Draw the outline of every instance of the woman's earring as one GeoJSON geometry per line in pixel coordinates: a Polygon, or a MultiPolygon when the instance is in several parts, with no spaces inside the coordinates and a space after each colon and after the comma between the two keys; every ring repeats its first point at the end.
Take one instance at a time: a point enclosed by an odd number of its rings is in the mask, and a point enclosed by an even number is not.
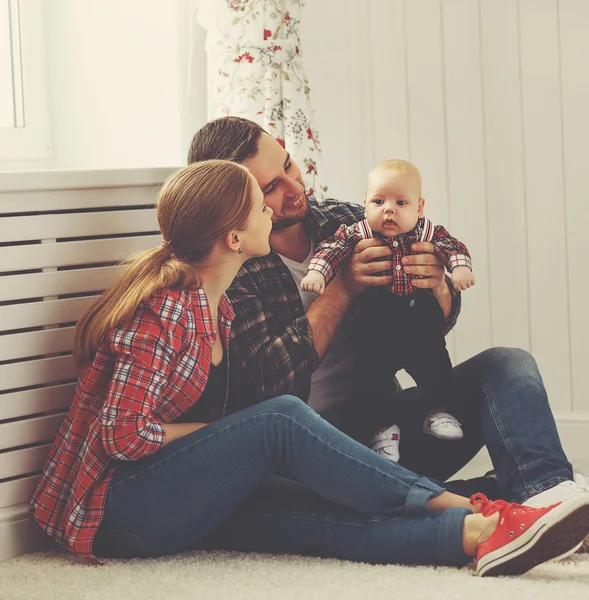
{"type": "Polygon", "coordinates": [[[241,247],[239,248],[238,248],[237,252],[238,254],[242,254],[243,251],[241,247]]]}

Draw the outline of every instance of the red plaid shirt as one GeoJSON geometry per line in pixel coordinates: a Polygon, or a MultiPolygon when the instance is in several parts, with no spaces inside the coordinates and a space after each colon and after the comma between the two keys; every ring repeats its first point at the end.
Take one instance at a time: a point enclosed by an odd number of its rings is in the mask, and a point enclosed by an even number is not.
{"type": "MultiPolygon", "coordinates": [[[[171,422],[191,407],[199,399],[206,385],[211,363],[211,347],[216,335],[216,325],[213,321],[203,289],[160,291],[139,307],[129,323],[108,332],[101,341],[93,360],[81,371],[72,405],[57,435],[31,503],[38,523],[55,541],[84,557],[92,559],[92,542],[103,516],[109,482],[119,461],[137,460],[153,454],[161,448],[165,439],[164,424],[171,422]]],[[[223,296],[219,305],[220,332],[224,346],[227,351],[233,311],[227,297],[223,296]]]]}
{"type": "Polygon", "coordinates": [[[406,255],[415,254],[411,249],[412,244],[418,242],[431,242],[434,246],[434,252],[443,262],[449,272],[459,266],[465,266],[472,269],[472,265],[470,255],[466,246],[450,235],[443,226],[434,226],[430,220],[422,217],[411,231],[397,236],[386,237],[372,231],[365,219],[349,226],[343,225],[337,230],[333,237],[325,240],[317,247],[315,254],[309,265],[309,270],[316,270],[324,276],[327,284],[331,281],[344,261],[351,253],[355,245],[362,239],[372,238],[376,237],[386,242],[391,249],[393,266],[392,271],[393,281],[388,289],[393,293],[399,295],[407,295],[413,293],[414,289],[410,282],[410,278],[404,272],[401,262],[401,258],[406,255]]]}

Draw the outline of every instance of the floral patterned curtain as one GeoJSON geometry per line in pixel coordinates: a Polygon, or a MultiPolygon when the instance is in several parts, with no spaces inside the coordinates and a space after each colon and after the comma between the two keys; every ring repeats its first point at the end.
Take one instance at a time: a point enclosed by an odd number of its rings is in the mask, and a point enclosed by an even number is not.
{"type": "Polygon", "coordinates": [[[302,9],[306,0],[196,0],[197,18],[207,32],[208,104],[209,119],[227,115],[240,116],[257,122],[286,148],[302,171],[308,192],[320,200],[327,188],[319,183],[320,148],[317,131],[313,128],[309,86],[303,67],[299,34],[302,9]]]}

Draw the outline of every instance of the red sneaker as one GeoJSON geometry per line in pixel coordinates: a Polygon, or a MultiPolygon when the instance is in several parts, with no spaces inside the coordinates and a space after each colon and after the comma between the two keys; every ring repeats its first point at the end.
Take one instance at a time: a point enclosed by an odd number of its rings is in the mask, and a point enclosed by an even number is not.
{"type": "Polygon", "coordinates": [[[471,497],[471,504],[481,506],[483,516],[491,516],[499,511],[499,521],[495,530],[487,540],[478,546],[475,574],[481,576],[522,574],[536,566],[561,555],[573,548],[589,534],[589,492],[579,494],[551,506],[538,508],[510,503],[500,500],[491,503],[483,494],[477,494],[471,497]]]}

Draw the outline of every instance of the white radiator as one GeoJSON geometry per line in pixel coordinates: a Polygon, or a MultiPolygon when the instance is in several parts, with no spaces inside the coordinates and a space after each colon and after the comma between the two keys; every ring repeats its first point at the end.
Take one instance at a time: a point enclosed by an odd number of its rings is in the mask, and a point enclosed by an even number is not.
{"type": "Polygon", "coordinates": [[[75,322],[99,292],[109,285],[120,269],[115,263],[135,253],[158,244],[160,237],[153,207],[158,187],[174,168],[101,171],[63,171],[20,173],[0,173],[0,560],[42,548],[49,540],[32,519],[28,503],[55,435],[71,402],[76,380],[72,351],[75,322]]]}

